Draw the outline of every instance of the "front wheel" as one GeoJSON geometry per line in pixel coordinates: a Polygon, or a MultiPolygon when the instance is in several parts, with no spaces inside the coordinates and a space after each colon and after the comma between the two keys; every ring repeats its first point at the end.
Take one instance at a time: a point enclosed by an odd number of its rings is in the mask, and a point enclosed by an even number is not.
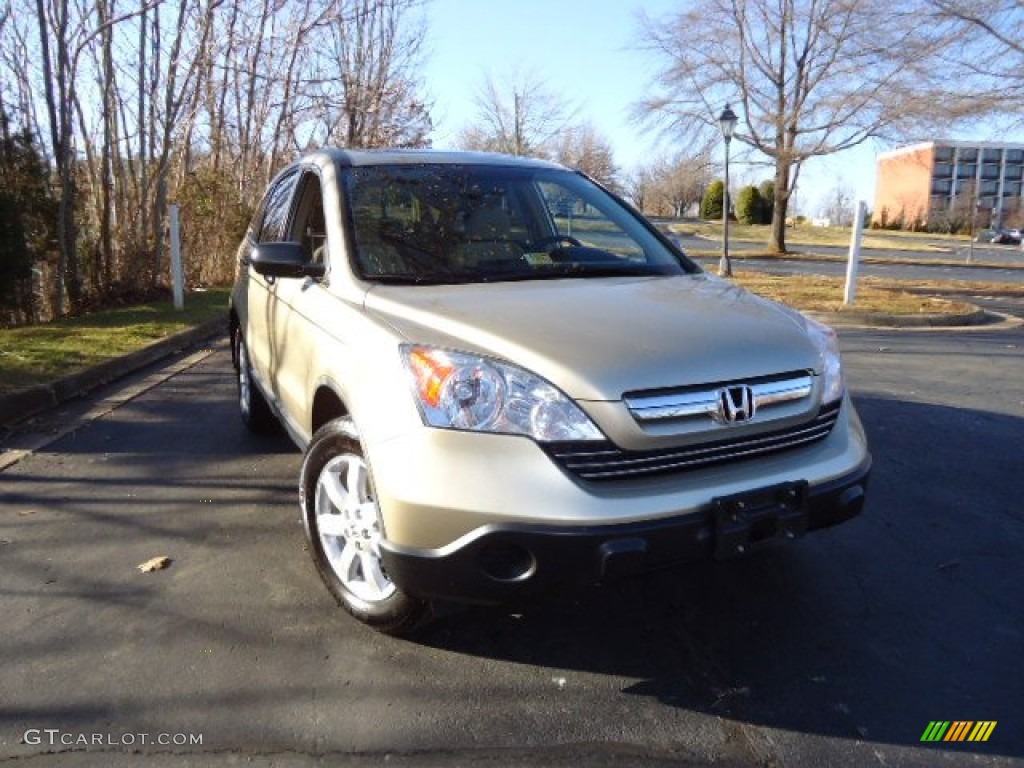
{"type": "Polygon", "coordinates": [[[305,529],[314,563],[325,584],[341,605],[356,618],[377,630],[391,634],[402,634],[415,628],[425,616],[427,607],[424,602],[404,593],[390,580],[381,558],[380,543],[384,535],[383,524],[373,489],[371,472],[353,423],[349,418],[339,418],[328,423],[317,431],[306,451],[300,477],[300,501],[305,529]]]}

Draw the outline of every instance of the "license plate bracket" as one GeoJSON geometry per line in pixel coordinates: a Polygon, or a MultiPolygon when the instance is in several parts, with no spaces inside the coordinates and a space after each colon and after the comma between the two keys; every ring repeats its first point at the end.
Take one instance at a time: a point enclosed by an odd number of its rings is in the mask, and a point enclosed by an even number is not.
{"type": "Polygon", "coordinates": [[[808,491],[807,481],[793,481],[726,497],[715,498],[712,502],[714,534],[714,555],[716,559],[724,560],[742,556],[758,545],[781,538],[793,539],[803,535],[807,530],[806,500],[808,491]]]}

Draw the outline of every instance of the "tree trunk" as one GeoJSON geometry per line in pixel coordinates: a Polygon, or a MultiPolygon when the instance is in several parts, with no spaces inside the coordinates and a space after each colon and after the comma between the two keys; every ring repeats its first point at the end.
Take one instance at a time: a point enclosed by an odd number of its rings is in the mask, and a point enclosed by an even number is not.
{"type": "MultiPolygon", "coordinates": [[[[102,108],[103,132],[101,155],[101,183],[100,240],[101,268],[103,279],[102,291],[109,291],[113,278],[113,208],[114,202],[113,193],[114,181],[112,156],[114,151],[113,142],[115,117],[114,76],[112,49],[113,29],[105,26],[102,36],[103,106],[102,108]]],[[[106,24],[109,18],[106,0],[98,0],[97,9],[101,27],[106,24]]]]}
{"type": "MultiPolygon", "coordinates": [[[[147,37],[148,13],[141,11],[138,21],[139,27],[138,60],[137,76],[139,85],[137,92],[137,112],[139,144],[139,196],[138,200],[139,212],[136,248],[142,251],[149,239],[149,199],[148,160],[146,108],[146,95],[148,90],[145,86],[147,67],[147,37]]],[[[141,5],[145,6],[145,0],[140,0],[141,5]]]]}
{"type": "Polygon", "coordinates": [[[81,292],[74,217],[74,198],[71,105],[74,86],[70,78],[68,53],[68,18],[69,10],[67,0],[58,0],[54,9],[54,29],[49,28],[43,0],[36,0],[46,103],[55,163],[58,173],[60,192],[57,226],[58,252],[58,266],[55,283],[55,313],[59,317],[76,308],[80,302],[81,292]],[[51,34],[56,52],[56,74],[50,52],[51,34]],[[55,94],[54,81],[57,86],[55,94]]]}
{"type": "Polygon", "coordinates": [[[776,164],[774,199],[774,205],[771,226],[771,239],[769,245],[769,252],[777,254],[783,254],[787,252],[785,239],[786,235],[786,222],[790,192],[789,184],[790,180],[790,163],[780,157],[776,164]]]}

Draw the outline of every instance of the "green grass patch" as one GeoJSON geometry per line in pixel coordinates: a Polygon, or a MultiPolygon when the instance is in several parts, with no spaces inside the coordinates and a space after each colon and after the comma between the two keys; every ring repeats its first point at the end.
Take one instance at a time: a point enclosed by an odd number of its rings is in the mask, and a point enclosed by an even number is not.
{"type": "Polygon", "coordinates": [[[134,306],[105,310],[41,325],[0,330],[0,394],[55,380],[122,355],[139,350],[151,343],[217,318],[226,317],[229,289],[223,288],[186,294],[183,311],[174,310],[172,300],[158,301],[134,306]]]}

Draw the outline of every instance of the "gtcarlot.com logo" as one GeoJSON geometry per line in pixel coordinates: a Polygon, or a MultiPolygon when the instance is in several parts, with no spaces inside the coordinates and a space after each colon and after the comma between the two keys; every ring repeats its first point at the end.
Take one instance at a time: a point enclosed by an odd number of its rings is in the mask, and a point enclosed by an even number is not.
{"type": "Polygon", "coordinates": [[[998,721],[930,721],[921,738],[921,742],[935,742],[939,741],[950,742],[981,742],[988,741],[998,721]]]}
{"type": "Polygon", "coordinates": [[[28,729],[23,733],[23,744],[36,746],[40,745],[70,747],[131,747],[141,745],[178,746],[201,746],[203,742],[203,734],[199,733],[78,733],[56,729],[28,729]]]}

